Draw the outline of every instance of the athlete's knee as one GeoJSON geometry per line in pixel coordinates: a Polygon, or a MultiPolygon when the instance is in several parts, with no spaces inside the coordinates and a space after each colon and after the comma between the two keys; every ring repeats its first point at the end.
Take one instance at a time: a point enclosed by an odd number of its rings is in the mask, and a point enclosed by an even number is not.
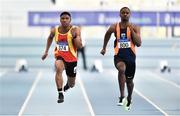
{"type": "Polygon", "coordinates": [[[118,71],[120,75],[125,74],[125,69],[120,67],[119,66],[118,71]]]}
{"type": "Polygon", "coordinates": [[[64,69],[61,67],[56,67],[56,72],[58,73],[62,73],[64,69]]]}
{"type": "Polygon", "coordinates": [[[73,88],[75,86],[75,82],[71,83],[73,82],[69,83],[69,87],[73,88]]]}
{"type": "Polygon", "coordinates": [[[119,66],[117,67],[119,74],[125,74],[125,67],[121,66],[119,66]]]}
{"type": "Polygon", "coordinates": [[[55,69],[57,73],[62,73],[64,69],[64,66],[62,62],[58,61],[56,61],[55,64],[55,69]]]}
{"type": "Polygon", "coordinates": [[[126,79],[127,86],[128,85],[132,85],[133,83],[133,79],[126,79]]]}
{"type": "Polygon", "coordinates": [[[126,67],[124,63],[123,62],[119,62],[119,64],[118,62],[116,66],[120,74],[125,74],[126,67]]]}

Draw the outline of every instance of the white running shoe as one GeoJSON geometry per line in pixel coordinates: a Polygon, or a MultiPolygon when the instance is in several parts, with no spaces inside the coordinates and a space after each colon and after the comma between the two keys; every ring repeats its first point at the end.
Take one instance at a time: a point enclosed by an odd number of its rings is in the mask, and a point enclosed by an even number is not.
{"type": "Polygon", "coordinates": [[[127,100],[127,97],[125,100],[124,107],[126,111],[130,111],[132,103],[132,99],[131,101],[127,100]]]}

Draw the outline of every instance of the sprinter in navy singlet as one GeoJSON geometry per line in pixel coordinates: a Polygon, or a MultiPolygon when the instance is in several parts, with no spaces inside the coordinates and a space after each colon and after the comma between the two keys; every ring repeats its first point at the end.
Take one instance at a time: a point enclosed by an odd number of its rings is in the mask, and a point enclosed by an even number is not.
{"type": "Polygon", "coordinates": [[[139,27],[129,22],[129,20],[131,13],[130,9],[128,7],[124,7],[120,9],[120,14],[121,21],[111,25],[105,34],[104,39],[103,47],[101,51],[101,53],[103,56],[106,52],[106,47],[110,38],[113,32],[116,38],[114,42],[114,64],[118,71],[118,78],[120,94],[119,99],[118,105],[122,106],[123,104],[125,107],[125,109],[129,111],[131,107],[132,101],[132,94],[134,86],[133,80],[135,73],[135,69],[136,65],[135,60],[136,62],[136,55],[135,46],[139,47],[140,45],[141,47],[140,29],[139,27]],[[125,82],[127,86],[128,91],[127,89],[128,94],[126,98],[125,95],[124,90],[125,86],[125,82]]]}

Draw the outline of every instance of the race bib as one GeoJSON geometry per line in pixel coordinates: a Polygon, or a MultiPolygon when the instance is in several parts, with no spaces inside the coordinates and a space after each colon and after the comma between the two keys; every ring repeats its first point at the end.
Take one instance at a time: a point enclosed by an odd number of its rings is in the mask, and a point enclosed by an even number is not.
{"type": "Polygon", "coordinates": [[[119,40],[118,44],[119,42],[119,48],[130,48],[131,46],[131,44],[129,40],[119,40]]]}
{"type": "Polygon", "coordinates": [[[57,49],[60,51],[68,51],[69,50],[68,45],[68,43],[66,42],[59,42],[57,45],[57,49]]]}

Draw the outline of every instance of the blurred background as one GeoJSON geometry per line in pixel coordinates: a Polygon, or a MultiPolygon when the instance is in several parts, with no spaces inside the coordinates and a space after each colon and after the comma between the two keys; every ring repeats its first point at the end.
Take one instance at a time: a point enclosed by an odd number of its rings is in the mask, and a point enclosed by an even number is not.
{"type": "MultiPolygon", "coordinates": [[[[83,58],[80,53],[78,63],[80,75],[91,78],[82,78],[86,90],[95,112],[90,115],[101,114],[103,115],[114,114],[130,115],[128,113],[124,113],[123,110],[110,110],[118,108],[113,103],[110,105],[103,105],[105,109],[101,109],[100,105],[98,101],[103,100],[106,104],[106,100],[99,98],[99,93],[103,94],[105,93],[91,91],[93,85],[97,90],[103,85],[98,83],[110,84],[110,89],[113,84],[114,89],[108,90],[105,90],[111,92],[116,88],[118,89],[118,85],[111,82],[108,77],[117,77],[114,66],[113,59],[113,47],[114,35],[112,35],[109,43],[108,44],[107,54],[103,56],[99,54],[103,44],[104,35],[110,24],[120,21],[119,14],[119,10],[125,6],[129,7],[132,11],[131,22],[141,27],[142,46],[136,49],[137,51],[137,77],[135,77],[136,95],[135,102],[140,101],[137,96],[141,96],[144,100],[147,97],[151,101],[156,104],[151,106],[143,106],[144,109],[139,105],[130,114],[133,115],[144,115],[148,114],[161,115],[180,115],[180,30],[180,0],[0,0],[0,115],[23,115],[22,111],[26,114],[43,115],[63,115],[75,114],[78,116],[85,116],[82,112],[78,113],[75,111],[81,111],[80,108],[76,110],[77,104],[69,103],[73,106],[71,111],[67,108],[72,108],[67,104],[65,104],[64,112],[57,110],[51,110],[51,105],[57,109],[61,106],[54,105],[56,102],[44,104],[48,101],[53,101],[46,97],[40,98],[45,95],[56,98],[56,93],[50,94],[45,90],[51,89],[50,87],[54,87],[51,91],[55,91],[55,84],[53,79],[48,77],[54,77],[54,63],[53,51],[55,44],[53,43],[50,49],[48,58],[44,61],[41,60],[41,56],[44,52],[47,39],[51,27],[59,24],[59,14],[63,11],[69,11],[72,15],[72,24],[80,26],[82,31],[82,37],[85,43],[85,48],[86,66],[84,67],[83,58]],[[30,89],[34,84],[35,77],[39,78],[43,75],[44,78],[36,85],[37,89],[33,90],[39,91],[31,96],[31,103],[27,96],[30,89]],[[162,94],[158,97],[153,88],[154,86],[162,94]],[[30,102],[28,108],[25,100],[30,102]],[[92,73],[93,69],[100,73],[92,73]],[[171,91],[173,93],[167,95],[167,91],[171,91]],[[27,72],[18,74],[22,70],[27,72]],[[157,113],[157,109],[160,110],[161,114],[157,113]],[[152,106],[158,108],[152,110],[152,106]],[[41,109],[42,105],[46,110],[41,109]],[[147,87],[148,85],[152,85],[153,87],[147,87]],[[95,93],[98,97],[94,98],[95,93]],[[108,106],[112,106],[114,108],[109,108],[108,106]],[[44,102],[40,102],[43,98],[44,102]],[[37,72],[41,69],[40,73],[37,72]],[[163,99],[160,103],[159,100],[163,99]],[[46,84],[49,84],[47,88],[46,84]],[[23,107],[25,102],[25,108],[23,107]]],[[[109,95],[109,99],[118,97],[118,91],[113,92],[117,95],[113,94],[109,95]]],[[[82,100],[74,100],[78,102],[82,100]]],[[[74,99],[79,97],[75,96],[74,99]]]]}
{"type": "MultiPolygon", "coordinates": [[[[179,49],[180,25],[180,0],[158,0],[152,2],[148,0],[138,0],[134,1],[126,0],[78,0],[74,3],[74,0],[33,0],[29,1],[21,0],[0,0],[1,9],[0,10],[0,40],[1,50],[0,55],[1,57],[0,62],[0,67],[13,67],[17,59],[21,58],[25,58],[28,62],[30,67],[49,67],[52,63],[53,57],[50,53],[50,58],[47,62],[43,63],[40,61],[40,57],[44,50],[45,44],[51,27],[59,24],[59,13],[62,11],[70,11],[72,14],[72,24],[78,25],[82,27],[82,37],[86,40],[87,60],[87,65],[90,66],[95,58],[102,57],[98,54],[102,45],[103,41],[104,34],[110,24],[119,21],[119,12],[120,8],[124,6],[128,6],[132,11],[131,22],[135,23],[141,27],[141,35],[143,42],[142,46],[145,47],[138,50],[138,56],[137,61],[139,67],[155,68],[159,64],[159,60],[163,59],[168,60],[171,66],[175,68],[179,68],[180,61],[175,59],[179,59],[179,55],[177,49],[179,49]],[[93,49],[97,51],[92,53],[93,49]]],[[[107,57],[103,57],[103,61],[111,62],[103,65],[108,68],[113,66],[111,58],[113,54],[113,50],[109,49],[107,57]]],[[[110,43],[109,46],[111,48],[114,43],[110,43]]],[[[54,51],[50,50],[51,54],[54,51]]]]}

